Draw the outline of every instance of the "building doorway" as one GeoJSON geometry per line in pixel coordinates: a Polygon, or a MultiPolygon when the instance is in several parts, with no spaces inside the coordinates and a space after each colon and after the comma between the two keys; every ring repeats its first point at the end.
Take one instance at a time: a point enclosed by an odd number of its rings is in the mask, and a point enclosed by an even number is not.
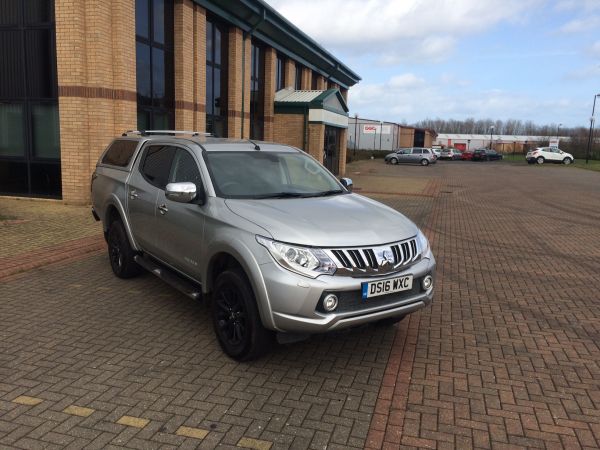
{"type": "Polygon", "coordinates": [[[424,147],[425,145],[425,131],[416,129],[414,133],[414,142],[413,146],[416,147],[424,147]]]}
{"type": "Polygon", "coordinates": [[[335,127],[325,126],[324,155],[324,166],[335,175],[338,175],[339,171],[339,159],[340,129],[335,127]]]}

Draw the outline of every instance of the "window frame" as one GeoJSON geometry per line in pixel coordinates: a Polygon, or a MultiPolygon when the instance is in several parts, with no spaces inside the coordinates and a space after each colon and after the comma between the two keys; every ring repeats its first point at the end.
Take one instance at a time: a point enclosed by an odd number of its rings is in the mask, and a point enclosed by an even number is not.
{"type": "Polygon", "coordinates": [[[135,6],[136,10],[139,2],[146,2],[148,9],[148,37],[137,34],[139,23],[135,22],[136,63],[138,59],[137,50],[137,44],[146,46],[149,50],[149,59],[150,73],[148,74],[150,82],[150,105],[143,104],[136,84],[138,123],[138,128],[155,129],[156,115],[167,115],[168,129],[175,129],[175,99],[174,46],[174,0],[162,0],[165,13],[165,27],[163,35],[164,42],[155,41],[155,19],[154,21],[155,0],[135,0],[135,6]],[[154,49],[163,51],[164,65],[164,79],[165,93],[164,104],[157,104],[157,99],[154,95],[155,79],[154,49]],[[147,114],[149,119],[148,127],[139,127],[139,114],[147,114]]]}
{"type": "Polygon", "coordinates": [[[216,136],[214,132],[214,123],[218,120],[222,122],[223,126],[223,137],[227,137],[228,133],[228,107],[227,103],[228,93],[228,55],[229,41],[228,37],[229,29],[228,25],[208,15],[206,19],[207,25],[206,30],[207,34],[209,30],[209,23],[212,31],[211,38],[213,44],[211,50],[211,60],[206,53],[203,64],[205,65],[206,73],[206,84],[205,88],[206,100],[206,131],[216,136]],[[216,102],[217,97],[215,91],[215,72],[218,70],[220,74],[220,91],[219,96],[223,104],[220,105],[220,114],[210,113],[209,104],[216,102]],[[221,34],[221,63],[216,63],[216,47],[214,44],[217,29],[221,34]],[[209,69],[210,69],[212,77],[210,77],[212,81],[210,88],[212,95],[209,96],[209,69]],[[213,128],[209,130],[209,124],[212,119],[213,128]]]}

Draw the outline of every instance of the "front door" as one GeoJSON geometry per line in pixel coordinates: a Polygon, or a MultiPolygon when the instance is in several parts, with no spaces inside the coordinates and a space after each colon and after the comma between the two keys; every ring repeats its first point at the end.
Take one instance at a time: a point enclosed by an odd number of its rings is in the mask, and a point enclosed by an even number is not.
{"type": "Polygon", "coordinates": [[[329,126],[325,126],[324,158],[324,166],[335,175],[338,175],[339,171],[339,138],[340,132],[339,128],[329,126]]]}

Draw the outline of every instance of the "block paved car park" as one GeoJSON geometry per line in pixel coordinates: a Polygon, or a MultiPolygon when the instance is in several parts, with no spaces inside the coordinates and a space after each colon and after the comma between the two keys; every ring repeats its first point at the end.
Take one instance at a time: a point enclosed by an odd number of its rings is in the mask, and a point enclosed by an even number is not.
{"type": "MultiPolygon", "coordinates": [[[[149,275],[127,282],[111,277],[104,249],[33,269],[4,275],[0,282],[0,448],[203,448],[226,447],[269,448],[395,448],[399,446],[433,448],[597,448],[600,444],[600,367],[598,293],[600,174],[571,167],[498,163],[474,170],[468,165],[434,165],[425,174],[419,166],[386,166],[375,160],[350,164],[348,170],[358,190],[408,214],[429,236],[438,260],[439,286],[432,306],[391,328],[364,327],[279,348],[264,359],[241,365],[222,355],[213,336],[206,309],[149,275]],[[569,238],[545,239],[549,234],[569,238]]],[[[28,225],[18,220],[28,214],[11,200],[0,199],[0,217],[15,211],[8,220],[0,220],[2,235],[17,235],[28,225]]],[[[52,261],[43,248],[57,249],[47,245],[2,257],[2,268],[36,251],[40,260],[52,261]]],[[[71,224],[78,211],[64,211],[63,221],[71,224]]]]}

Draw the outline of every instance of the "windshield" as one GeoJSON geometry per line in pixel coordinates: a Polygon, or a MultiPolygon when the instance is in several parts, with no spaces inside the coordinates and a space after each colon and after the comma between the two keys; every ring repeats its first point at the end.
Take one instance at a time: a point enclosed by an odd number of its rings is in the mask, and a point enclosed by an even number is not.
{"type": "Polygon", "coordinates": [[[335,178],[322,166],[313,159],[301,153],[252,151],[234,152],[207,152],[206,157],[208,166],[217,195],[228,198],[266,198],[309,197],[341,194],[346,192],[335,178]]]}

